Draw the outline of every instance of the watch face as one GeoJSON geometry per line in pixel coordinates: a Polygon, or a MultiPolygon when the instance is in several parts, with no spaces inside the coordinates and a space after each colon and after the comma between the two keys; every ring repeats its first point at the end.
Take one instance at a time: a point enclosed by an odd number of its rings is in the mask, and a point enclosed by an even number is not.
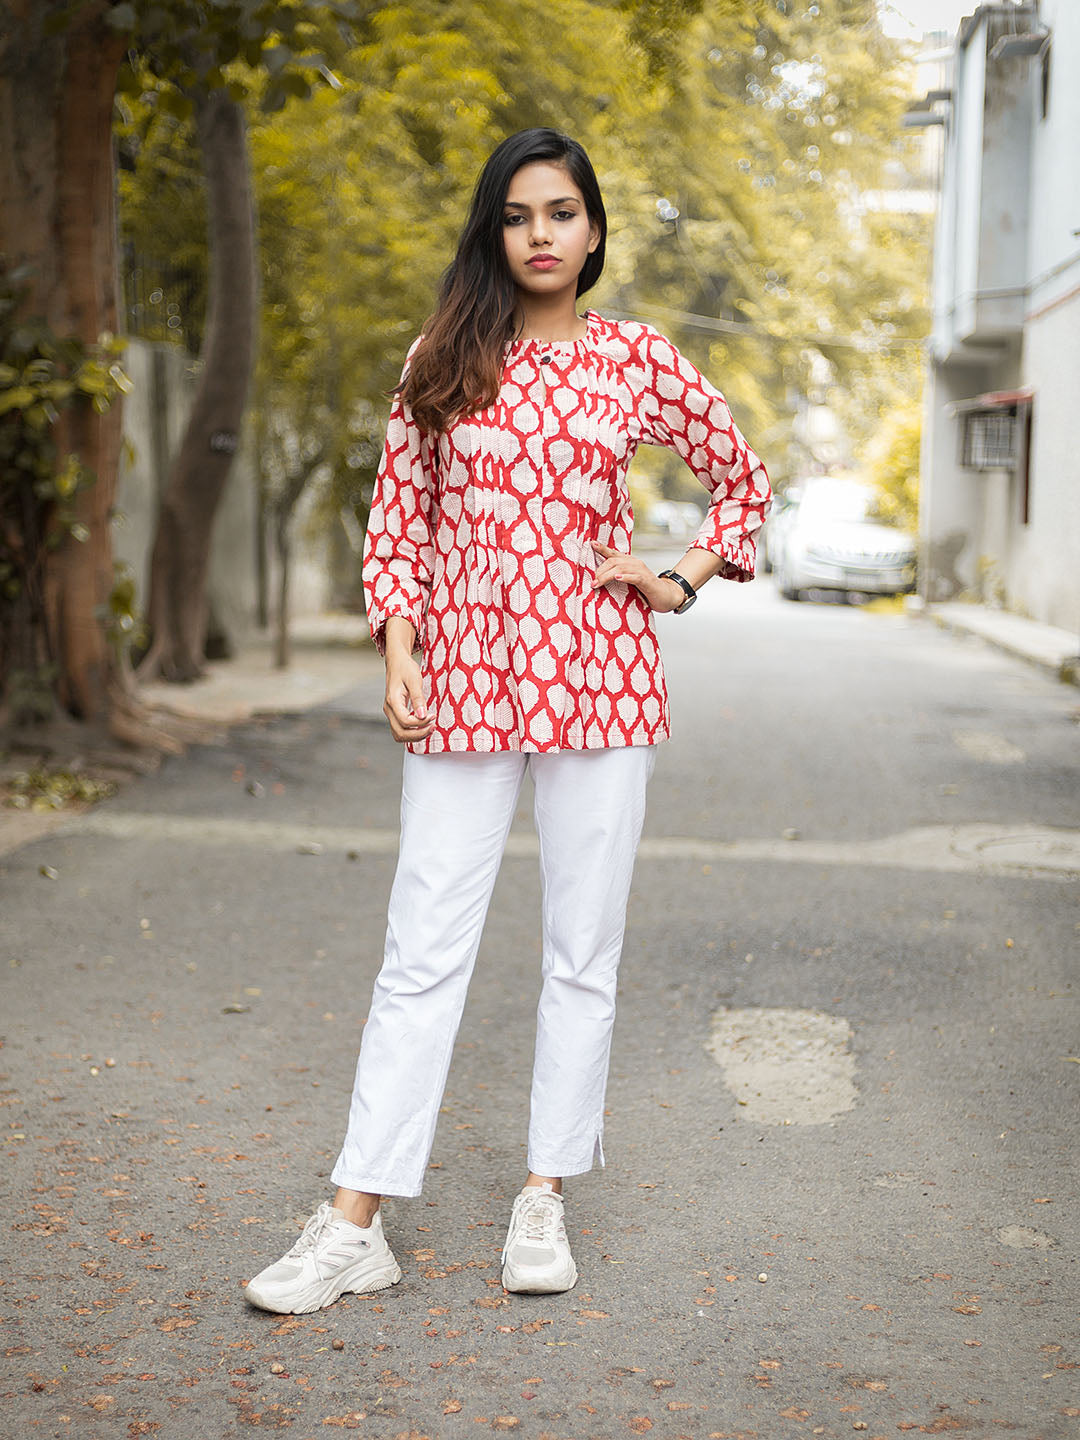
{"type": "Polygon", "coordinates": [[[685,599],[682,605],[677,608],[675,614],[682,614],[696,603],[697,597],[696,593],[685,599]]]}

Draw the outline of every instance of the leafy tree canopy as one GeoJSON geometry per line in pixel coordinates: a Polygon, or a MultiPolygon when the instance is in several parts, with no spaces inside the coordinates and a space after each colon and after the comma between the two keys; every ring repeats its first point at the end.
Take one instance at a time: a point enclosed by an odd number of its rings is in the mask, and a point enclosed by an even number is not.
{"type": "MultiPolygon", "coordinates": [[[[239,35],[245,12],[281,11],[286,58],[281,71],[319,82],[303,105],[251,79],[255,48],[206,46],[205,75],[248,95],[262,257],[262,328],[258,396],[284,446],[278,471],[318,456],[328,480],[321,493],[330,513],[348,506],[362,521],[387,404],[406,346],[429,312],[440,273],[450,258],[477,171],[498,137],[527,125],[550,124],[579,136],[600,172],[611,223],[608,268],[589,302],[606,313],[643,315],[673,337],[724,389],[743,427],[779,479],[805,464],[792,437],[792,398],[810,392],[823,355],[829,364],[828,398],[859,449],[894,406],[910,403],[918,388],[918,339],[925,327],[926,219],[874,208],[885,166],[906,183],[899,117],[907,96],[903,56],[878,28],[874,0],[834,0],[827,8],[767,0],[693,5],[542,0],[492,5],[476,0],[406,0],[386,6],[188,6],[193,12],[229,15],[239,35]],[[331,52],[348,18],[351,42],[331,52]]],[[[186,122],[164,98],[171,63],[194,75],[201,61],[162,50],[152,65],[136,63],[119,128],[129,167],[124,176],[124,231],[140,252],[160,245],[194,263],[202,232],[197,164],[186,122]]],[[[658,483],[672,484],[677,467],[652,460],[658,483]]],[[[261,39],[259,57],[278,43],[261,39]]]]}

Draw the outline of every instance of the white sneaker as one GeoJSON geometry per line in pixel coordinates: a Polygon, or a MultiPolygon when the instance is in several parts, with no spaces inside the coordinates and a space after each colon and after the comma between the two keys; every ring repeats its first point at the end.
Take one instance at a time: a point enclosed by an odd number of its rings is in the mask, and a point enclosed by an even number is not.
{"type": "Polygon", "coordinates": [[[515,1199],[503,1254],[502,1284],[506,1290],[521,1293],[558,1293],[571,1289],[577,1282],[577,1269],[572,1257],[565,1230],[563,1197],[555,1192],[549,1182],[540,1186],[526,1186],[515,1199]]]}
{"type": "Polygon", "coordinates": [[[387,1288],[401,1280],[401,1271],[384,1237],[380,1213],[376,1211],[370,1226],[364,1229],[347,1221],[341,1211],[324,1201],[308,1221],[302,1233],[286,1255],[257,1274],[243,1289],[248,1302],[260,1308],[282,1314],[305,1314],[332,1304],[346,1291],[363,1293],[387,1288]]]}

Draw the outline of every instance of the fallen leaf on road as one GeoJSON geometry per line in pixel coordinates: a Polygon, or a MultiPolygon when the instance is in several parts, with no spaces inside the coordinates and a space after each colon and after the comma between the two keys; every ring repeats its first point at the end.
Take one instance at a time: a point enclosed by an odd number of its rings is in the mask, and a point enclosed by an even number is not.
{"type": "Polygon", "coordinates": [[[653,1428],[653,1423],[648,1417],[642,1416],[630,1417],[628,1424],[629,1428],[636,1433],[645,1433],[653,1428]]]}
{"type": "Polygon", "coordinates": [[[196,1317],[178,1317],[164,1319],[156,1322],[158,1328],[164,1332],[171,1332],[181,1328],[189,1327],[198,1323],[196,1317]]]}

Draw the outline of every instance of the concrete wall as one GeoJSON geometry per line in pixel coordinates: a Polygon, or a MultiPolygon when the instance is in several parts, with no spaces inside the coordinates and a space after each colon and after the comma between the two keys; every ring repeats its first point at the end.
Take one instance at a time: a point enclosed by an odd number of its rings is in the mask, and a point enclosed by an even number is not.
{"type": "MultiPolygon", "coordinates": [[[[170,463],[181,442],[196,383],[195,361],[180,347],[130,338],[123,362],[135,388],[124,400],[124,447],[118,493],[118,515],[114,524],[115,557],[130,563],[135,571],[140,609],[146,610],[149,595],[150,563],[159,501],[170,463]]],[[[255,451],[250,432],[244,432],[216,518],[211,547],[209,595],[214,617],[232,644],[241,644],[257,632],[255,451]]],[[[324,547],[305,535],[302,517],[297,520],[292,573],[292,614],[316,613],[327,607],[330,583],[324,547]]],[[[276,586],[274,558],[270,556],[270,585],[276,586]]]]}
{"type": "Polygon", "coordinates": [[[1042,621],[1080,632],[1080,437],[1077,425],[1078,396],[1080,392],[1080,292],[1029,319],[1025,329],[1024,382],[1034,388],[1029,524],[1017,527],[1017,543],[1010,558],[1006,583],[1009,604],[1042,621]]]}
{"type": "Polygon", "coordinates": [[[1080,445],[1077,440],[1077,397],[1080,392],[1080,234],[1080,84],[1080,9],[1075,0],[1040,0],[1040,21],[1050,30],[1048,111],[1042,116],[1042,66],[1038,57],[1027,62],[1033,85],[1030,178],[1031,225],[1021,382],[1034,390],[1029,524],[1018,526],[1006,578],[1009,603],[1040,620],[1080,632],[1080,445]]]}

